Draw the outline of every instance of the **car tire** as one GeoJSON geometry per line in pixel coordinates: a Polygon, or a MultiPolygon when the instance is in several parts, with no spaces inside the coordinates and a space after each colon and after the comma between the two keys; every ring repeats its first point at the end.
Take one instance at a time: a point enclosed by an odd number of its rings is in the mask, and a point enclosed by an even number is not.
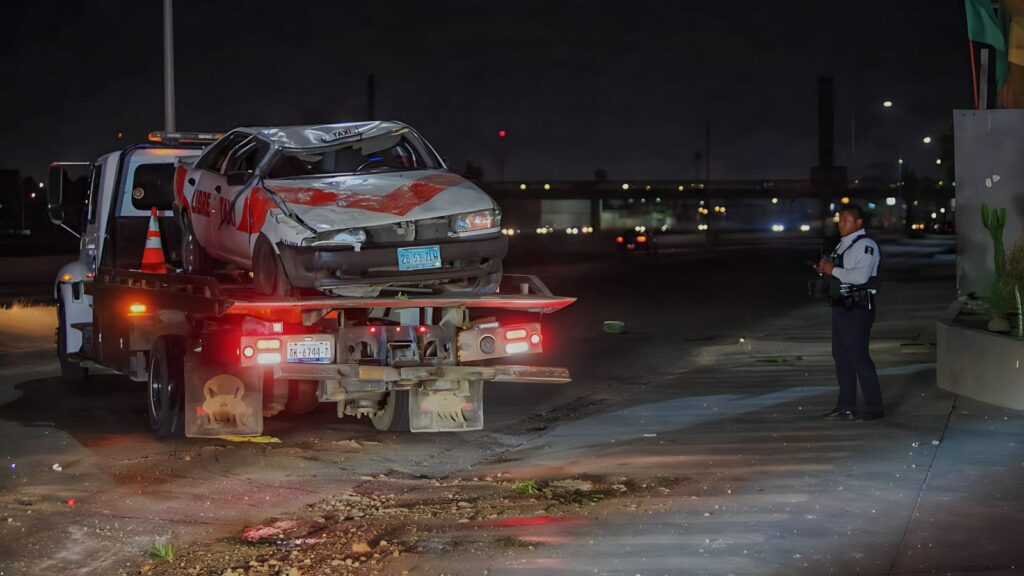
{"type": "Polygon", "coordinates": [[[147,391],[147,409],[151,430],[158,439],[185,435],[185,422],[184,338],[180,336],[161,336],[155,340],[150,352],[149,372],[147,391]]]}
{"type": "Polygon", "coordinates": [[[213,260],[209,255],[205,248],[200,245],[192,227],[191,220],[186,214],[181,215],[181,226],[182,230],[181,237],[181,251],[182,269],[187,274],[202,275],[212,273],[213,265],[213,260]]]}
{"type": "Polygon", "coordinates": [[[387,432],[410,432],[409,411],[409,389],[393,390],[385,394],[384,404],[379,412],[370,415],[370,419],[373,425],[377,430],[387,432]]]}
{"type": "Polygon", "coordinates": [[[57,345],[58,357],[62,379],[77,384],[84,382],[88,376],[88,369],[82,366],[78,363],[68,358],[67,341],[68,328],[65,317],[63,300],[58,299],[57,312],[58,316],[57,339],[57,345]]]}
{"type": "Polygon", "coordinates": [[[498,289],[500,285],[503,273],[503,264],[499,262],[496,271],[473,278],[458,280],[436,286],[435,291],[442,294],[473,296],[484,296],[494,294],[498,289]]]}
{"type": "Polygon", "coordinates": [[[265,235],[261,234],[255,243],[252,260],[255,290],[260,294],[278,297],[289,297],[292,291],[292,285],[288,277],[279,254],[275,252],[270,241],[265,235]]]}

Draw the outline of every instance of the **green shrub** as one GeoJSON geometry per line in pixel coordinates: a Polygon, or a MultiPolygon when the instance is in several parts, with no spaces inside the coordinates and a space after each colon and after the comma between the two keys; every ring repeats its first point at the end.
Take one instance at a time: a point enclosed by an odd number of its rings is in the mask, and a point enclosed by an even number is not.
{"type": "Polygon", "coordinates": [[[175,555],[175,549],[173,545],[169,543],[160,543],[158,542],[153,545],[148,552],[148,559],[156,561],[169,561],[174,559],[175,555]]]}

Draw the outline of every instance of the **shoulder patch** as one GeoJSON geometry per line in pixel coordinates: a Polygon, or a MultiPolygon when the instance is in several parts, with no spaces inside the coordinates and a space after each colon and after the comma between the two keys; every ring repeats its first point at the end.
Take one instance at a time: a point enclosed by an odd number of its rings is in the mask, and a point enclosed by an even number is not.
{"type": "Polygon", "coordinates": [[[865,248],[865,253],[869,255],[873,255],[874,253],[874,247],[870,246],[871,245],[866,245],[865,248]]]}

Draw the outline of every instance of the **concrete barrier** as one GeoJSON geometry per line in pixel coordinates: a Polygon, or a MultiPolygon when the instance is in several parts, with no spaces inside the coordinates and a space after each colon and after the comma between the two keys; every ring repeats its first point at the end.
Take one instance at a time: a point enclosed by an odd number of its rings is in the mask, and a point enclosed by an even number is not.
{"type": "Polygon", "coordinates": [[[938,386],[951,392],[993,404],[1024,411],[1024,341],[1008,335],[959,326],[940,320],[937,324],[937,368],[938,386]]]}

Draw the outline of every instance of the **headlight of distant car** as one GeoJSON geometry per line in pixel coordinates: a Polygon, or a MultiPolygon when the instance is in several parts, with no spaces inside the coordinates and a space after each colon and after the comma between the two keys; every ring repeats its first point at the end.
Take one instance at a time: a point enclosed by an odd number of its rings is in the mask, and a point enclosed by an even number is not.
{"type": "Polygon", "coordinates": [[[459,234],[496,228],[500,225],[500,214],[492,209],[456,215],[452,221],[452,232],[459,234]]]}
{"type": "Polygon", "coordinates": [[[332,244],[347,245],[361,244],[366,242],[367,236],[365,230],[361,229],[347,229],[345,230],[335,230],[322,232],[304,240],[304,244],[313,246],[322,245],[328,245],[332,244]]]}

